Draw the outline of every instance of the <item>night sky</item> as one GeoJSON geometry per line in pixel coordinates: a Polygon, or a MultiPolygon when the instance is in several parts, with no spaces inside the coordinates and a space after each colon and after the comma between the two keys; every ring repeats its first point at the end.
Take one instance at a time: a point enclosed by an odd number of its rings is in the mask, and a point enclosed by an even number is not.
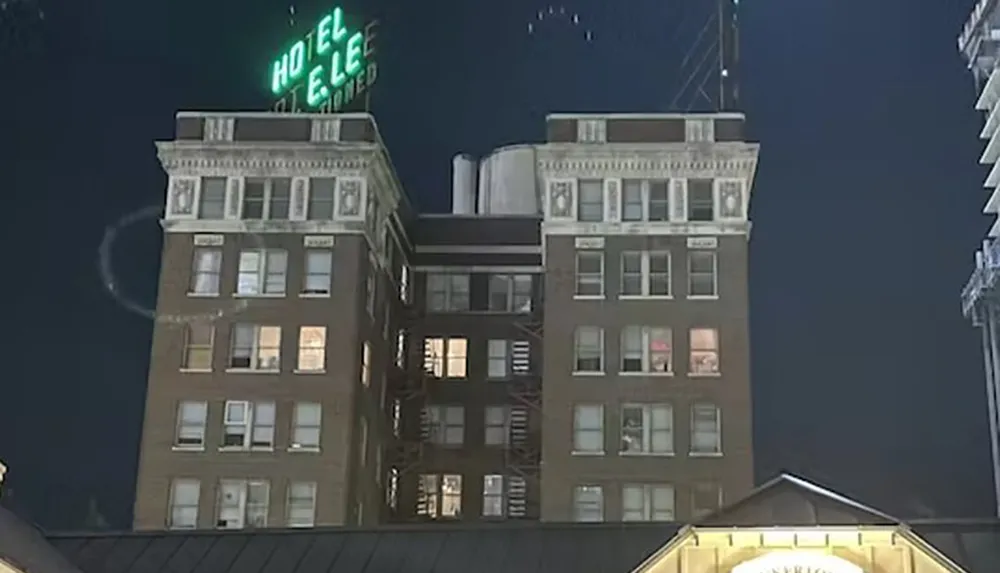
{"type": "MultiPolygon", "coordinates": [[[[961,316],[958,295],[973,267],[973,252],[991,222],[980,213],[986,198],[973,82],[956,50],[956,39],[973,1],[841,0],[745,0],[742,7],[743,109],[762,151],[752,202],[751,308],[758,481],[785,468],[894,513],[950,516],[988,515],[992,510],[981,355],[977,331],[961,316]]],[[[171,138],[175,110],[266,109],[266,62],[290,34],[286,3],[275,1],[7,0],[0,31],[0,187],[7,199],[3,228],[6,367],[0,379],[0,457],[8,464],[12,502],[45,527],[79,528],[92,498],[115,528],[129,526],[152,321],[126,310],[104,291],[97,252],[105,230],[128,214],[163,202],[166,183],[151,142],[171,138]]],[[[450,203],[450,157],[461,150],[480,155],[501,144],[543,138],[545,111],[665,111],[673,80],[662,71],[680,56],[668,40],[675,0],[564,0],[594,34],[589,44],[567,26],[550,26],[529,37],[526,24],[544,4],[527,0],[395,2],[364,2],[366,14],[380,17],[380,69],[373,108],[405,187],[425,211],[444,211],[450,203]]],[[[156,222],[147,219],[120,230],[113,252],[118,285],[145,306],[154,304],[160,239],[156,222]]],[[[321,0],[301,0],[295,5],[304,18],[326,7],[321,0]]]]}

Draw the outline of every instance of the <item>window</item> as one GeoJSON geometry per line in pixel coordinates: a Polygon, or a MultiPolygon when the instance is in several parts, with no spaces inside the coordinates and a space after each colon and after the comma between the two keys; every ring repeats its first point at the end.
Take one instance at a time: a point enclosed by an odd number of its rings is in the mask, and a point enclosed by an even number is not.
{"type": "Polygon", "coordinates": [[[200,489],[201,485],[198,479],[174,479],[171,485],[170,496],[170,508],[167,525],[168,529],[196,529],[197,521],[199,511],[200,489]]]}
{"type": "Polygon", "coordinates": [[[274,402],[248,402],[241,400],[231,400],[226,402],[222,423],[222,448],[227,449],[243,449],[254,448],[269,449],[274,447],[274,402]]]}
{"type": "Polygon", "coordinates": [[[600,251],[577,251],[576,260],[576,296],[604,297],[604,254],[600,251]]]}
{"type": "Polygon", "coordinates": [[[675,517],[675,493],[672,485],[662,484],[625,484],[622,490],[623,508],[622,521],[673,521],[675,517]]]}
{"type": "Polygon", "coordinates": [[[670,265],[670,253],[665,251],[624,251],[621,256],[621,296],[648,296],[665,297],[671,295],[670,265]]]}
{"type": "Polygon", "coordinates": [[[464,442],[464,426],[465,412],[463,406],[450,406],[432,405],[424,408],[424,412],[426,427],[426,437],[428,442],[438,445],[455,446],[461,446],[464,442]]]}
{"type": "Polygon", "coordinates": [[[220,283],[222,259],[222,250],[215,248],[196,248],[194,252],[192,274],[190,289],[191,294],[206,296],[217,296],[220,292],[220,283]]]}
{"type": "Polygon", "coordinates": [[[718,297],[717,272],[717,256],[715,251],[693,251],[688,253],[688,297],[718,297]]]}
{"type": "Polygon", "coordinates": [[[718,375],[720,370],[719,359],[719,340],[717,328],[692,328],[690,332],[690,375],[718,375]]]}
{"type": "Polygon", "coordinates": [[[363,468],[367,465],[368,449],[368,433],[369,431],[367,419],[363,416],[361,417],[358,443],[358,447],[359,467],[363,468]]]}
{"type": "Polygon", "coordinates": [[[370,386],[371,380],[371,344],[367,341],[362,344],[361,367],[360,377],[362,385],[366,387],[370,386]]]}
{"type": "Polygon", "coordinates": [[[294,450],[318,450],[320,446],[322,419],[322,407],[320,403],[304,402],[297,402],[294,407],[293,418],[292,437],[290,447],[294,450]]]}
{"type": "Polygon", "coordinates": [[[573,491],[573,521],[578,522],[602,522],[604,519],[603,487],[596,485],[581,485],[575,487],[573,491]]]}
{"type": "Polygon", "coordinates": [[[405,369],[406,359],[407,335],[405,329],[400,329],[397,331],[395,355],[395,365],[401,369],[405,369]]]}
{"type": "Polygon", "coordinates": [[[462,494],[462,476],[457,474],[446,474],[442,475],[428,474],[420,475],[417,514],[434,519],[441,518],[455,518],[461,516],[462,494]]]}
{"type": "Polygon", "coordinates": [[[332,220],[334,215],[335,178],[311,178],[310,182],[309,197],[307,211],[307,220],[332,220]]]}
{"type": "Polygon", "coordinates": [[[665,374],[672,373],[672,334],[670,329],[661,327],[627,326],[622,329],[621,340],[621,373],[656,373],[665,374]]]}
{"type": "Polygon", "coordinates": [[[710,118],[698,118],[694,119],[685,119],[685,133],[687,142],[711,142],[715,141],[714,134],[714,121],[710,118]]]}
{"type": "Polygon", "coordinates": [[[306,295],[319,296],[327,296],[331,292],[333,252],[328,249],[308,249],[305,254],[304,284],[302,293],[306,295]]]}
{"type": "Polygon", "coordinates": [[[378,265],[372,254],[369,254],[369,262],[365,279],[365,305],[366,311],[370,318],[374,319],[375,313],[375,307],[377,283],[376,276],[378,265]]]}
{"type": "Polygon", "coordinates": [[[316,482],[291,482],[289,486],[286,504],[286,527],[312,527],[315,523],[315,517],[317,486],[316,482]]]}
{"type": "Polygon", "coordinates": [[[255,528],[266,527],[269,507],[269,482],[262,480],[223,480],[220,482],[217,521],[217,527],[221,529],[242,529],[246,527],[255,528]]]}
{"type": "Polygon", "coordinates": [[[669,182],[665,180],[643,181],[645,180],[626,179],[623,183],[622,208],[622,220],[627,222],[650,221],[658,222],[669,220],[669,182]]]}
{"type": "Polygon", "coordinates": [[[688,182],[688,220],[696,222],[709,222],[714,220],[715,216],[713,186],[713,180],[709,179],[690,179],[688,182]]]}
{"type": "Polygon", "coordinates": [[[492,339],[488,341],[488,368],[487,377],[491,379],[505,379],[509,377],[510,371],[510,345],[508,340],[502,340],[492,339]]]}
{"type": "Polygon", "coordinates": [[[196,371],[210,371],[212,367],[212,360],[214,336],[214,328],[211,324],[194,322],[187,325],[185,331],[185,344],[182,365],[182,369],[196,371]]]}
{"type": "Polygon", "coordinates": [[[721,454],[721,413],[718,407],[713,404],[701,403],[692,406],[691,425],[691,454],[695,455],[702,454],[721,454]]]}
{"type": "Polygon", "coordinates": [[[574,409],[574,438],[573,453],[604,453],[604,405],[577,405],[574,409]]]}
{"type": "Polygon", "coordinates": [[[574,373],[604,373],[604,333],[602,327],[582,326],[575,329],[575,358],[574,373]]]}
{"type": "Polygon", "coordinates": [[[672,407],[668,404],[625,404],[622,408],[621,433],[621,453],[626,454],[672,454],[674,450],[673,443],[673,416],[672,407]]]}
{"type": "Polygon", "coordinates": [[[248,178],[245,182],[243,197],[242,214],[242,219],[259,220],[287,220],[289,216],[290,194],[291,182],[289,178],[266,179],[262,178],[248,178]]]}
{"type": "Polygon", "coordinates": [[[720,508],[723,501],[723,493],[721,487],[713,483],[702,482],[694,484],[692,491],[692,517],[697,518],[702,517],[720,508]]]}
{"type": "Polygon", "coordinates": [[[240,252],[237,288],[237,294],[242,295],[277,295],[284,294],[286,290],[287,268],[287,252],[283,250],[249,250],[240,252]]]}
{"type": "Polygon", "coordinates": [[[526,495],[526,480],[518,476],[506,476],[499,474],[489,474],[483,476],[482,516],[487,517],[524,517],[523,505],[526,495]]]}
{"type": "Polygon", "coordinates": [[[175,440],[175,447],[183,449],[202,449],[205,444],[205,428],[207,416],[207,403],[203,401],[183,401],[178,404],[177,415],[177,424],[175,440]]]}
{"type": "Polygon", "coordinates": [[[606,142],[606,121],[602,119],[579,119],[577,122],[577,141],[585,143],[602,143],[606,142]]]}
{"type": "Polygon", "coordinates": [[[308,372],[321,372],[325,370],[325,357],[326,335],[327,331],[326,327],[320,326],[302,326],[299,330],[299,342],[297,366],[297,371],[308,372]]]}
{"type": "Polygon", "coordinates": [[[504,446],[509,444],[510,428],[510,414],[511,410],[509,406],[487,406],[484,412],[485,416],[484,443],[488,446],[504,446]]]}
{"type": "Polygon", "coordinates": [[[203,177],[201,181],[200,199],[198,213],[198,218],[208,220],[219,220],[224,218],[225,214],[225,201],[226,181],[226,177],[203,177]]]}
{"type": "Polygon", "coordinates": [[[532,275],[528,274],[507,275],[503,274],[492,274],[489,278],[489,290],[488,307],[490,311],[501,312],[511,312],[526,313],[531,311],[532,299],[532,275]]]}
{"type": "Polygon", "coordinates": [[[578,220],[582,222],[602,222],[604,219],[604,203],[603,180],[579,180],[578,220]]]}
{"type": "Polygon", "coordinates": [[[426,279],[427,291],[427,310],[431,312],[455,312],[468,311],[470,307],[469,283],[470,279],[469,274],[428,274],[426,279]]]}
{"type": "Polygon", "coordinates": [[[229,367],[233,369],[266,370],[276,371],[280,369],[280,358],[281,328],[276,326],[263,326],[242,323],[233,325],[232,350],[229,367]]]}
{"type": "Polygon", "coordinates": [[[468,341],[464,338],[425,338],[424,343],[424,368],[426,373],[439,378],[465,378],[467,374],[467,353],[468,341]]]}

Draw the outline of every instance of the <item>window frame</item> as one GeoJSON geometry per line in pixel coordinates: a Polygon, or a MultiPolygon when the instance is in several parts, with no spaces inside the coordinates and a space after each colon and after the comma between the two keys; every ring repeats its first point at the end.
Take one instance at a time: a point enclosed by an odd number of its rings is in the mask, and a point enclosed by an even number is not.
{"type": "Polygon", "coordinates": [[[696,178],[688,180],[687,201],[687,222],[704,223],[715,222],[718,217],[717,209],[715,204],[714,179],[705,179],[696,178]],[[707,192],[707,198],[699,195],[707,192]],[[709,216],[705,217],[706,209],[709,216]]]}
{"type": "Polygon", "coordinates": [[[206,439],[208,415],[208,401],[190,400],[182,400],[177,403],[174,440],[172,449],[179,451],[204,451],[206,444],[206,439]],[[186,407],[192,407],[200,409],[200,419],[187,419],[186,407]],[[184,443],[186,430],[191,430],[192,428],[196,429],[197,438],[197,442],[184,443]]]}
{"type": "MultiPolygon", "coordinates": [[[[267,527],[270,510],[270,481],[261,479],[230,479],[224,478],[219,480],[218,493],[215,512],[216,518],[216,529],[237,530],[262,528],[267,527]],[[236,486],[238,495],[235,506],[239,516],[239,527],[220,526],[226,506],[224,498],[226,486],[236,486]],[[251,499],[251,494],[256,486],[258,493],[262,493],[263,501],[251,499]]],[[[230,505],[227,509],[234,509],[230,505]]]]}
{"type": "Polygon", "coordinates": [[[580,300],[597,299],[603,299],[606,294],[606,271],[605,254],[603,250],[593,249],[577,249],[575,255],[574,280],[574,299],[580,300]],[[593,263],[595,259],[599,263],[600,270],[596,272],[589,271],[581,272],[581,268],[585,262],[593,263]],[[595,284],[599,285],[599,292],[586,292],[584,286],[591,286],[595,284]]]}
{"type": "Polygon", "coordinates": [[[712,513],[723,507],[724,501],[724,491],[722,487],[719,483],[714,482],[696,481],[692,486],[690,492],[691,498],[691,516],[696,519],[712,513]],[[712,508],[699,508],[697,501],[700,494],[706,494],[711,493],[716,499],[712,508]],[[710,487],[712,491],[710,492],[703,491],[699,492],[699,489],[705,490],[706,486],[710,487]]]}
{"type": "Polygon", "coordinates": [[[308,373],[310,374],[326,372],[327,344],[328,327],[320,325],[303,325],[298,328],[297,351],[295,373],[308,373]],[[320,334],[321,344],[317,346],[313,345],[308,345],[304,338],[305,331],[314,329],[320,334]],[[318,361],[318,367],[309,367],[309,362],[318,361]]]}
{"type": "Polygon", "coordinates": [[[227,371],[232,372],[248,372],[277,373],[281,371],[281,347],[283,335],[281,326],[247,323],[233,323],[231,330],[230,353],[227,371]],[[238,332],[248,327],[252,329],[251,347],[249,347],[248,366],[233,366],[234,361],[237,357],[237,350],[245,351],[246,347],[237,347],[238,332]],[[265,368],[260,366],[267,353],[277,349],[274,367],[265,368]],[[262,341],[265,332],[272,329],[276,332],[276,340],[273,346],[265,345],[262,341]]]}
{"type": "Polygon", "coordinates": [[[189,477],[171,479],[169,493],[168,506],[166,516],[166,529],[171,530],[190,530],[197,529],[200,515],[201,483],[200,479],[189,477]],[[180,486],[194,486],[194,498],[181,506],[178,502],[180,486]],[[178,513],[185,510],[193,511],[193,520],[189,523],[179,524],[178,513]]]}
{"type": "Polygon", "coordinates": [[[418,509],[416,514],[433,520],[452,520],[461,518],[463,502],[464,486],[464,480],[462,474],[440,473],[430,473],[418,475],[418,493],[417,497],[418,509]],[[445,485],[449,478],[453,478],[458,485],[458,492],[445,493],[445,485]],[[419,511],[419,503],[425,503],[424,513],[419,511]],[[433,485],[428,492],[427,484],[433,480],[433,485]],[[445,513],[446,505],[450,508],[448,514],[445,513]],[[447,500],[452,503],[446,504],[447,500]]]}
{"type": "Polygon", "coordinates": [[[690,416],[690,435],[689,456],[694,457],[720,457],[723,455],[722,434],[722,424],[721,420],[722,414],[721,408],[715,403],[700,401],[691,405],[690,416]],[[703,413],[707,411],[707,407],[713,409],[714,415],[714,446],[710,448],[704,449],[696,445],[696,435],[699,435],[704,428],[699,428],[699,409],[703,413]]]}
{"type": "Polygon", "coordinates": [[[670,250],[637,250],[621,251],[620,258],[619,293],[617,298],[626,300],[635,299],[673,299],[672,259],[670,250]],[[654,278],[659,278],[666,287],[666,292],[653,293],[654,278]],[[653,271],[654,262],[661,259],[665,264],[666,271],[653,271]],[[634,289],[629,288],[629,282],[638,279],[639,292],[626,292],[634,289]],[[637,260],[639,267],[638,272],[627,269],[637,260]]]}
{"type": "Polygon", "coordinates": [[[577,376],[601,376],[605,375],[606,363],[606,342],[605,331],[601,326],[579,326],[574,330],[573,343],[573,370],[572,375],[577,376]],[[582,354],[584,350],[592,351],[596,348],[599,350],[597,360],[598,360],[597,369],[581,369],[582,364],[581,360],[593,360],[592,356],[584,357],[582,354]],[[592,334],[596,333],[598,337],[598,346],[586,345],[582,344],[581,338],[586,334],[592,334]]]}
{"type": "MultiPolygon", "coordinates": [[[[335,208],[337,177],[313,177],[309,179],[309,195],[305,207],[305,217],[307,221],[331,221],[336,217],[335,208]],[[316,182],[329,183],[329,198],[322,201],[316,201],[317,194],[315,192],[319,187],[316,182]],[[314,213],[316,205],[321,205],[328,206],[329,217],[318,216],[314,213]]],[[[323,191],[327,191],[324,186],[323,191]]]]}
{"type": "Polygon", "coordinates": [[[512,374],[512,352],[513,346],[512,341],[505,339],[487,339],[487,372],[486,376],[487,380],[507,380],[511,378],[512,374]],[[502,364],[502,371],[498,376],[493,367],[498,364],[502,364]],[[496,353],[498,347],[503,351],[499,354],[496,353]]]}
{"type": "Polygon", "coordinates": [[[424,351],[423,368],[424,372],[438,379],[459,380],[468,379],[468,345],[469,339],[464,337],[426,336],[423,342],[424,351]],[[429,354],[428,345],[436,345],[436,342],[441,342],[442,352],[440,356],[429,354]],[[464,352],[460,354],[456,351],[453,355],[453,346],[464,345],[464,352]],[[461,364],[461,373],[458,372],[457,364],[461,364]],[[454,373],[452,366],[456,366],[454,373]]]}
{"type": "Polygon", "coordinates": [[[648,403],[630,402],[621,404],[620,413],[620,442],[619,455],[626,456],[675,456],[675,435],[673,406],[668,403],[648,403]],[[627,433],[636,429],[626,427],[627,416],[626,409],[639,410],[641,419],[638,429],[640,450],[629,450],[627,446],[627,433]],[[665,448],[656,448],[656,435],[665,436],[665,448]],[[658,412],[666,421],[666,425],[657,425],[657,417],[658,412]]]}
{"type": "Polygon", "coordinates": [[[721,346],[720,329],[713,327],[693,326],[688,331],[689,354],[688,361],[688,377],[694,377],[709,378],[721,376],[721,346]],[[696,336],[696,332],[709,333],[715,347],[696,345],[695,340],[700,337],[696,336]],[[695,365],[703,362],[703,357],[714,362],[714,368],[702,369],[695,365]]]}
{"type": "Polygon", "coordinates": [[[573,406],[572,428],[573,438],[571,455],[598,456],[604,456],[606,451],[605,416],[605,408],[603,404],[591,403],[580,403],[573,406]],[[583,424],[583,414],[588,410],[596,411],[598,424],[592,426],[583,424]],[[599,449],[585,449],[588,435],[596,436],[599,449]]]}
{"type": "Polygon", "coordinates": [[[471,308],[471,278],[469,273],[459,273],[426,273],[424,278],[425,286],[425,300],[427,313],[447,313],[468,312],[471,308]],[[441,305],[437,304],[435,297],[441,297],[441,305]]]}
{"type": "Polygon", "coordinates": [[[719,300],[718,254],[717,250],[713,249],[688,250],[687,263],[687,298],[691,300],[719,300]],[[693,269],[696,266],[695,259],[704,256],[710,257],[712,265],[712,269],[710,274],[712,294],[694,294],[694,285],[697,277],[704,281],[708,276],[708,272],[693,269]]]}
{"type": "Polygon", "coordinates": [[[369,341],[364,341],[361,347],[360,366],[359,379],[363,387],[370,387],[372,377],[371,344],[369,341]]]}
{"type": "Polygon", "coordinates": [[[604,222],[606,217],[604,201],[604,179],[578,179],[577,190],[577,202],[576,217],[578,222],[585,223],[599,223],[604,222]],[[589,198],[585,198],[585,189],[590,191],[592,187],[596,187],[597,195],[597,200],[593,200],[589,198]],[[596,208],[599,215],[595,219],[593,213],[587,210],[596,208]]]}
{"type": "Polygon", "coordinates": [[[459,448],[464,447],[467,427],[466,420],[466,409],[463,405],[453,404],[429,404],[424,407],[424,414],[427,426],[426,441],[434,446],[446,448],[459,448]],[[454,421],[450,415],[457,413],[460,421],[454,421]],[[456,435],[457,431],[457,440],[451,439],[456,435]]]}
{"type": "Polygon", "coordinates": [[[285,527],[292,528],[310,528],[315,526],[315,515],[317,506],[318,490],[318,483],[313,481],[290,481],[287,488],[285,510],[285,527]],[[302,502],[304,499],[308,504],[305,508],[310,516],[306,519],[300,519],[293,517],[293,513],[303,509],[302,502]],[[307,496],[297,495],[296,488],[305,486],[309,492],[307,496]]]}
{"type": "Polygon", "coordinates": [[[572,521],[579,523],[585,522],[590,523],[597,523],[604,522],[605,507],[604,490],[603,486],[599,484],[581,484],[574,486],[572,494],[572,521]],[[585,499],[585,494],[589,495],[596,494],[593,499],[585,499]],[[587,518],[588,509],[591,515],[587,518]]]}
{"type": "Polygon", "coordinates": [[[184,343],[181,366],[180,368],[181,372],[212,372],[214,364],[214,346],[216,334],[216,329],[211,323],[197,322],[191,322],[186,325],[184,329],[184,343]],[[202,353],[207,352],[208,363],[207,367],[192,366],[192,361],[191,357],[193,352],[202,353]],[[207,329],[208,337],[208,343],[193,343],[195,328],[203,328],[207,329]]]}
{"type": "Polygon", "coordinates": [[[299,294],[299,298],[327,298],[331,297],[333,282],[333,266],[334,262],[333,258],[334,250],[331,248],[306,248],[303,258],[303,274],[301,290],[299,294]],[[325,258],[327,262],[326,264],[329,270],[319,271],[312,269],[311,261],[314,256],[321,256],[325,258]],[[310,288],[310,279],[317,278],[323,279],[325,277],[325,288],[310,288]]]}
{"type": "Polygon", "coordinates": [[[506,448],[510,445],[511,423],[511,406],[507,405],[488,405],[484,407],[484,439],[483,444],[487,447],[502,447],[506,448]],[[495,420],[496,416],[490,414],[498,414],[501,420],[498,424],[495,420]],[[500,435],[500,440],[494,439],[498,432],[500,435]]]}
{"type": "Polygon", "coordinates": [[[197,220],[223,220],[227,217],[225,211],[226,191],[228,181],[228,177],[201,177],[199,183],[199,187],[197,210],[197,220]],[[213,186],[211,190],[218,193],[218,197],[213,197],[211,203],[207,199],[208,182],[221,185],[217,186],[213,186]],[[206,205],[218,206],[218,211],[213,211],[211,218],[205,216],[205,209],[206,205]]]}
{"type": "Polygon", "coordinates": [[[191,297],[219,297],[221,293],[221,286],[223,255],[223,250],[219,247],[205,247],[199,246],[194,248],[192,255],[191,275],[187,295],[191,297]],[[199,290],[203,279],[208,279],[213,288],[208,290],[199,290]],[[204,264],[206,260],[210,263],[206,269],[204,264]]]}
{"type": "Polygon", "coordinates": [[[219,451],[273,451],[275,447],[276,422],[277,416],[275,401],[226,400],[223,405],[222,436],[219,451]],[[241,407],[243,411],[243,421],[231,417],[230,407],[241,407]],[[236,444],[228,443],[230,435],[239,437],[242,443],[236,444]],[[240,429],[239,433],[229,431],[236,428],[240,429]],[[259,438],[259,433],[263,439],[259,438]]]}
{"type": "Polygon", "coordinates": [[[627,223],[655,223],[670,222],[670,179],[642,179],[628,178],[623,180],[620,205],[621,221],[627,223]],[[638,207],[638,218],[633,214],[636,207],[638,207]]]}
{"type": "Polygon", "coordinates": [[[627,325],[621,328],[619,347],[619,375],[626,376],[672,376],[674,372],[674,359],[672,329],[664,326],[627,325]],[[657,371],[653,366],[657,361],[653,359],[660,355],[666,355],[666,369],[657,371]],[[662,338],[666,341],[667,351],[657,351],[653,349],[653,341],[662,338]],[[635,361],[637,353],[641,368],[637,370],[629,369],[628,360],[635,361]],[[638,350],[631,348],[632,339],[637,335],[639,344],[638,350]],[[658,333],[665,336],[657,336],[658,333]]]}
{"type": "Polygon", "coordinates": [[[317,452],[321,450],[323,418],[323,411],[322,404],[318,402],[295,402],[293,406],[291,428],[289,444],[289,451],[302,452],[317,452]],[[316,413],[315,421],[304,421],[304,411],[308,408],[316,413]],[[309,438],[314,432],[315,436],[314,444],[309,438]]]}
{"type": "Polygon", "coordinates": [[[291,177],[246,177],[244,181],[244,187],[239,206],[240,220],[255,221],[288,221],[291,217],[291,177]],[[248,190],[251,184],[261,183],[260,212],[260,218],[247,218],[248,196],[248,190]],[[284,191],[285,196],[284,203],[284,217],[275,217],[273,211],[280,202],[275,201],[275,183],[280,181],[285,183],[278,186],[279,190],[284,191]]]}
{"type": "Polygon", "coordinates": [[[237,273],[236,289],[232,296],[239,297],[282,297],[287,295],[287,287],[289,271],[288,266],[288,251],[284,249],[269,248],[255,249],[242,249],[239,253],[237,273]],[[253,276],[253,288],[256,292],[245,290],[246,285],[252,285],[246,278],[253,276]],[[251,256],[255,256],[257,262],[252,269],[244,266],[251,266],[248,262],[251,256]],[[272,265],[279,267],[283,266],[282,270],[273,272],[272,265]],[[272,279],[280,279],[280,283],[272,283],[272,279]],[[283,262],[279,265],[275,260],[283,262]],[[275,288],[280,284],[280,290],[275,288]]]}
{"type": "Polygon", "coordinates": [[[490,273],[488,279],[488,291],[487,308],[489,312],[512,313],[531,313],[533,303],[533,275],[529,273],[490,273]],[[504,295],[504,303],[500,309],[494,303],[494,299],[499,295],[504,295]],[[497,289],[502,284],[502,290],[497,289]],[[527,289],[525,292],[525,278],[527,289]]]}
{"type": "Polygon", "coordinates": [[[664,483],[624,483],[622,487],[622,522],[672,522],[676,520],[676,490],[672,484],[664,483]],[[658,492],[662,494],[665,491],[669,491],[669,509],[657,508],[658,492]],[[629,491],[635,492],[637,490],[640,497],[640,508],[629,508],[629,491]],[[639,517],[635,519],[635,512],[639,513],[639,517]]]}

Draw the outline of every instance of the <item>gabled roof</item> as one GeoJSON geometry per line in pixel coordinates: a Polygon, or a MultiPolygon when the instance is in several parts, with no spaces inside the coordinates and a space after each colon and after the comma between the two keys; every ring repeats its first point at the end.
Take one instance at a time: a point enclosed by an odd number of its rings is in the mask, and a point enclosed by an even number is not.
{"type": "Polygon", "coordinates": [[[781,474],[755,489],[742,499],[696,521],[693,525],[714,527],[727,526],[763,526],[866,525],[898,525],[900,520],[802,478],[789,474],[781,474]]]}
{"type": "Polygon", "coordinates": [[[0,505],[0,559],[17,569],[29,573],[80,573],[78,569],[48,543],[41,531],[6,508],[0,505]]]}

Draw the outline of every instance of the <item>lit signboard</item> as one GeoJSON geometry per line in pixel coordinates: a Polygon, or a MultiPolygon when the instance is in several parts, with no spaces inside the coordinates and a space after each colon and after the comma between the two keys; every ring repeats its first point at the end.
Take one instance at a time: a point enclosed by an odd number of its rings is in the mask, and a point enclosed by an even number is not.
{"type": "Polygon", "coordinates": [[[377,66],[374,60],[374,42],[377,22],[372,22],[359,29],[350,27],[345,21],[344,11],[338,7],[323,16],[304,36],[296,40],[270,64],[268,80],[271,92],[278,99],[274,107],[275,111],[296,111],[337,112],[365,94],[377,79],[377,66]]]}

